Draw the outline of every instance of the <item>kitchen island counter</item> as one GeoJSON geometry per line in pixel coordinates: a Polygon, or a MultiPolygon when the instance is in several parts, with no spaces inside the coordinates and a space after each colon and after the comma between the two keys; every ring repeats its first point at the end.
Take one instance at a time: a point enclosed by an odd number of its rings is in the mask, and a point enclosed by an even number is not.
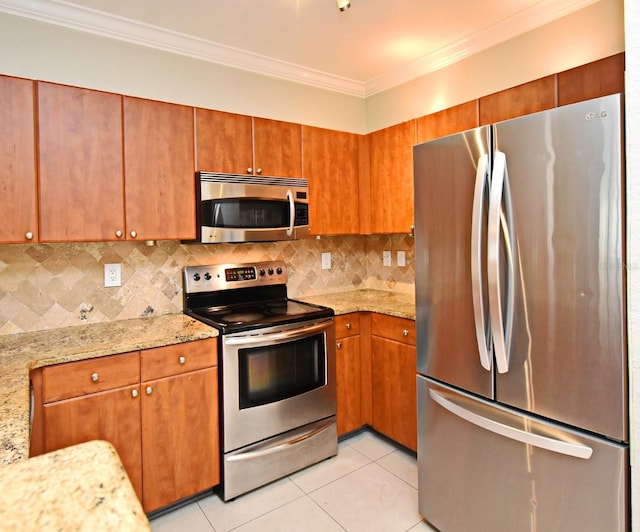
{"type": "Polygon", "coordinates": [[[31,530],[47,531],[68,530],[111,530],[150,531],[150,525],[116,452],[109,443],[102,441],[93,441],[63,449],[4,467],[0,469],[0,531],[31,530]]]}

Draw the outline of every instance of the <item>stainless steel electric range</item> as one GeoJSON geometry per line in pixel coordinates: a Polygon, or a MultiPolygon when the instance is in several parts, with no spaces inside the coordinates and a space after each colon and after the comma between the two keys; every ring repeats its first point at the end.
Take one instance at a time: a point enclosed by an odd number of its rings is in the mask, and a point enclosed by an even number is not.
{"type": "Polygon", "coordinates": [[[283,261],[273,261],[248,264],[229,264],[185,267],[183,271],[185,313],[218,329],[220,333],[219,347],[221,404],[221,434],[223,497],[228,500],[336,454],[337,450],[335,359],[335,330],[332,309],[289,299],[287,295],[287,269],[283,261]]]}

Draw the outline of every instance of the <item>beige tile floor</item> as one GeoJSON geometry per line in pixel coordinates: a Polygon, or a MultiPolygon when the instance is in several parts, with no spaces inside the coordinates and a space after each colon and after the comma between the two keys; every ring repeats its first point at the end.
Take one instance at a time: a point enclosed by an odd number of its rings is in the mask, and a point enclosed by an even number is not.
{"type": "Polygon", "coordinates": [[[370,430],[363,431],[340,442],[338,455],[224,504],[215,494],[152,520],[151,525],[154,532],[186,531],[191,532],[330,532],[424,532],[433,530],[418,514],[416,458],[370,430]]]}

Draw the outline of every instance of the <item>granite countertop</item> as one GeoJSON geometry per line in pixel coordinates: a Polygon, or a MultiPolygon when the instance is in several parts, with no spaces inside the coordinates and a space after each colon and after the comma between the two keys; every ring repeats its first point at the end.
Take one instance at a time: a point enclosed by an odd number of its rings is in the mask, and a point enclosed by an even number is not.
{"type": "Polygon", "coordinates": [[[217,336],[217,330],[182,314],[171,314],[162,316],[83,325],[43,331],[0,336],[0,465],[10,464],[29,457],[29,414],[30,394],[29,371],[38,367],[167,345],[217,336]]]}
{"type": "Polygon", "coordinates": [[[306,302],[332,307],[337,315],[353,312],[364,311],[376,312],[402,318],[415,319],[415,296],[411,294],[389,292],[380,290],[364,289],[293,298],[306,302]]]}
{"type": "Polygon", "coordinates": [[[0,531],[35,530],[41,531],[80,530],[100,531],[106,530],[149,531],[150,525],[120,460],[115,450],[109,443],[102,441],[92,441],[22,461],[0,469],[0,531]]]}

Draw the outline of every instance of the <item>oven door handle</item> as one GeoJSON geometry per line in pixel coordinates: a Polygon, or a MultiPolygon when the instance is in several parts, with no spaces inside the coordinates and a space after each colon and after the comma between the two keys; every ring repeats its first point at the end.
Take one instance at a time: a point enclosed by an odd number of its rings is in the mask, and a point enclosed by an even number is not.
{"type": "Polygon", "coordinates": [[[239,337],[228,337],[224,338],[224,345],[244,345],[261,344],[265,342],[273,341],[286,340],[298,337],[307,336],[327,328],[330,323],[325,322],[310,326],[306,326],[288,331],[239,337]]]}

